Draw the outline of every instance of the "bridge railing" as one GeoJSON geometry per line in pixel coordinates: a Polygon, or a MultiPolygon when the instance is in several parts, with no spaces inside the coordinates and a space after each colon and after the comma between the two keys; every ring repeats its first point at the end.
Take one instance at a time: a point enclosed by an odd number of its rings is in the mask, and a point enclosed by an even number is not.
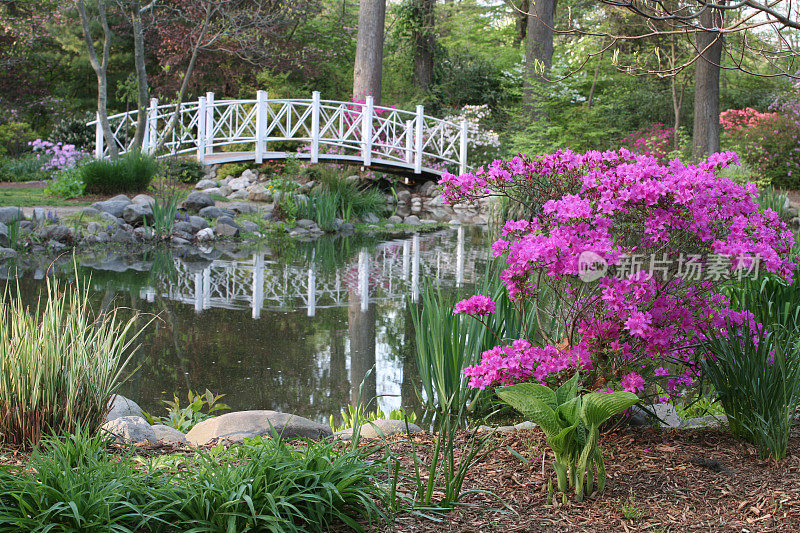
{"type": "MultiPolygon", "coordinates": [[[[176,114],[176,104],[160,104],[152,98],[147,110],[147,124],[143,144],[144,151],[163,155],[196,154],[198,161],[212,163],[251,157],[257,163],[290,155],[316,163],[321,160],[351,161],[369,167],[374,163],[405,168],[419,174],[424,170],[437,173],[448,167],[463,173],[467,171],[467,122],[458,124],[425,115],[423,105],[412,111],[374,105],[373,97],[366,97],[365,102],[345,102],[321,99],[318,91],[309,99],[270,99],[266,91],[258,91],[256,99],[232,100],[216,100],[214,93],[208,93],[194,102],[182,103],[176,114]],[[297,151],[270,151],[271,144],[291,142],[297,151]]],[[[108,155],[108,144],[114,143],[121,154],[132,148],[137,111],[109,116],[113,139],[105,139],[99,120],[89,123],[96,127],[95,157],[108,155]]]]}

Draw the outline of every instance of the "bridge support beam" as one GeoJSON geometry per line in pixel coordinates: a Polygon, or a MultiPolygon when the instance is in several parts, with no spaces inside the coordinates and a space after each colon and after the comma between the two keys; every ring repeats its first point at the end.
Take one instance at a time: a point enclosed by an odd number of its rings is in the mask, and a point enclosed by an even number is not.
{"type": "Polygon", "coordinates": [[[311,115],[312,119],[311,132],[311,146],[310,163],[317,163],[319,158],[320,123],[320,92],[315,90],[312,94],[312,106],[311,115]]]}
{"type": "Polygon", "coordinates": [[[364,166],[371,166],[372,162],[372,143],[373,131],[372,133],[373,120],[374,100],[372,95],[366,96],[366,101],[362,109],[362,138],[363,162],[364,166]]]}
{"type": "Polygon", "coordinates": [[[268,118],[268,92],[261,90],[257,91],[256,112],[256,129],[255,152],[255,163],[260,165],[263,161],[264,150],[265,152],[267,122],[268,118]]]}
{"type": "Polygon", "coordinates": [[[462,120],[461,124],[460,135],[459,169],[459,174],[462,175],[466,174],[467,170],[467,138],[468,128],[466,120],[462,120]]]}
{"type": "Polygon", "coordinates": [[[417,114],[416,121],[415,145],[414,174],[421,174],[422,164],[423,140],[424,114],[424,108],[422,105],[418,105],[416,109],[417,114]]]}
{"type": "Polygon", "coordinates": [[[205,142],[206,154],[209,155],[213,154],[214,128],[214,100],[215,96],[213,92],[207,92],[206,97],[206,122],[205,126],[206,138],[205,142]]]}
{"type": "Polygon", "coordinates": [[[197,137],[196,141],[197,149],[197,159],[199,163],[205,163],[206,145],[207,134],[206,131],[206,120],[207,114],[206,109],[207,103],[205,97],[199,97],[198,103],[197,128],[197,137]]]}

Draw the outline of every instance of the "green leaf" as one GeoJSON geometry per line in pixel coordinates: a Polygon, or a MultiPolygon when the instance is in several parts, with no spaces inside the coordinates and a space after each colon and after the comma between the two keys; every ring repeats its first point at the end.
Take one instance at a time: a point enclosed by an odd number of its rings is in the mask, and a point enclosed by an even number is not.
{"type": "Polygon", "coordinates": [[[575,432],[578,426],[577,422],[573,425],[565,428],[555,435],[552,436],[548,436],[547,441],[550,446],[557,455],[567,454],[570,450],[575,448],[575,432]]]}
{"type": "Polygon", "coordinates": [[[502,390],[507,390],[520,391],[527,396],[536,398],[547,405],[552,409],[555,410],[558,405],[555,392],[546,386],[539,383],[521,383],[503,388],[502,390]]]}
{"type": "Polygon", "coordinates": [[[505,402],[515,409],[519,411],[530,420],[539,425],[548,437],[557,434],[561,431],[561,426],[552,408],[538,397],[534,395],[529,394],[531,388],[522,385],[533,385],[525,383],[502,388],[497,391],[497,395],[505,402]]]}
{"type": "Polygon", "coordinates": [[[580,419],[581,403],[581,398],[575,397],[570,400],[558,406],[556,410],[556,414],[562,426],[569,426],[576,425],[580,419]]]}
{"type": "Polygon", "coordinates": [[[584,422],[587,426],[598,426],[613,416],[624,411],[637,403],[639,399],[635,394],[625,391],[620,391],[611,393],[591,393],[583,396],[583,405],[581,415],[584,422]]]}
{"type": "Polygon", "coordinates": [[[563,383],[555,392],[557,404],[560,405],[576,397],[579,389],[579,374],[576,372],[571,379],[563,383]]]}

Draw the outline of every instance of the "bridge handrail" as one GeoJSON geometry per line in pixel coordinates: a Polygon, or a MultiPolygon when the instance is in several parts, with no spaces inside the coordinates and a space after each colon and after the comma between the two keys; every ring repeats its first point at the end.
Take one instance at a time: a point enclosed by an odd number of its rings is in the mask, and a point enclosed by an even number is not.
{"type": "MultiPolygon", "coordinates": [[[[147,121],[143,149],[151,153],[161,146],[168,156],[195,152],[200,162],[224,162],[235,156],[227,152],[215,152],[214,148],[239,144],[255,146],[235,155],[240,160],[249,153],[258,164],[266,158],[287,157],[289,153],[267,152],[267,143],[289,141],[307,143],[308,153],[292,153],[297,157],[317,162],[321,159],[338,159],[358,162],[369,168],[374,160],[386,165],[400,167],[421,174],[424,166],[427,172],[439,173],[447,165],[455,165],[461,173],[467,172],[467,125],[464,120],[459,124],[425,115],[423,106],[417,106],[414,111],[375,105],[372,97],[367,97],[363,103],[320,99],[320,92],[314,92],[311,98],[269,98],[266,91],[258,91],[256,99],[216,99],[211,91],[197,100],[181,103],[174,126],[165,140],[168,125],[176,114],[176,103],[161,104],[154,97],[146,110],[147,121]],[[337,149],[338,155],[324,152],[325,147],[337,149]]],[[[139,110],[108,116],[114,142],[122,154],[130,148],[139,110]]],[[[87,123],[96,130],[95,157],[105,157],[108,144],[98,119],[87,123]]]]}

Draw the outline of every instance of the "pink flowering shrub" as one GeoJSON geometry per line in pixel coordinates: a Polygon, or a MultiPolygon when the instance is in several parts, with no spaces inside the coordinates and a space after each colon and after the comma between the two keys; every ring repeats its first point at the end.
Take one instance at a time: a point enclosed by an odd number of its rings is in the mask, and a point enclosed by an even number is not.
{"type": "Polygon", "coordinates": [[[29,143],[39,159],[43,161],[41,169],[46,171],[53,170],[59,171],[73,167],[82,159],[89,157],[89,154],[78,149],[73,145],[69,144],[55,143],[40,139],[37,139],[29,143]]]}
{"type": "Polygon", "coordinates": [[[455,313],[461,313],[469,315],[482,316],[495,313],[496,309],[495,303],[488,297],[483,295],[475,295],[467,299],[460,301],[455,305],[454,310],[455,313]]]}
{"type": "Polygon", "coordinates": [[[521,157],[498,162],[461,177],[445,174],[440,182],[449,201],[465,201],[485,194],[512,195],[551,181],[553,191],[578,179],[573,191],[545,201],[531,220],[508,220],[492,249],[496,257],[504,256],[507,266],[500,276],[512,300],[539,313],[549,312],[538,324],[552,322],[559,327],[545,336],[549,341],[537,347],[532,334],[485,351],[480,362],[464,371],[472,387],[480,389],[533,379],[550,384],[580,369],[591,389],[605,388],[606,383],[637,393],[645,389],[645,379],[657,380],[673,395],[698,376],[698,345],[707,327],[720,327],[729,321],[754,328],[752,315],[731,309],[721,289],[729,275],[735,277],[757,269],[791,279],[795,264],[790,257],[793,234],[773,211],[758,212],[755,185],[743,186],[716,176],[716,171],[738,161],[735,153],[714,154],[698,165],[685,165],[676,159],[663,166],[654,157],[637,155],[623,148],[619,151],[577,153],[561,151],[535,159],[521,157]],[[603,266],[592,279],[582,280],[586,256],[603,266]]]}

